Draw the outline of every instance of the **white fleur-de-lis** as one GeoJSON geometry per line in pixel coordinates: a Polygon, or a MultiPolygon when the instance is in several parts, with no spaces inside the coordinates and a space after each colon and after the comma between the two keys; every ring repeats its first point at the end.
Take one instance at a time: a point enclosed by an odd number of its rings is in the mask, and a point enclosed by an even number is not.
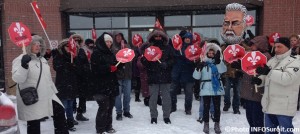
{"type": "Polygon", "coordinates": [[[152,55],[156,54],[155,53],[155,49],[147,48],[147,54],[152,55]]]}
{"type": "Polygon", "coordinates": [[[188,50],[194,55],[197,50],[198,49],[193,46],[190,46],[192,47],[188,50]]]}
{"type": "Polygon", "coordinates": [[[260,56],[256,56],[256,53],[255,52],[251,52],[251,57],[248,57],[247,60],[251,62],[252,62],[253,65],[257,65],[255,64],[262,58],[260,56]]]}
{"type": "Polygon", "coordinates": [[[231,45],[231,48],[228,52],[234,56],[238,55],[237,54],[240,50],[240,49],[235,47],[235,45],[231,45]]]}
{"type": "Polygon", "coordinates": [[[179,43],[179,37],[178,36],[180,35],[175,35],[174,37],[174,41],[175,43],[179,43]]]}
{"type": "Polygon", "coordinates": [[[16,32],[20,35],[18,36],[22,36],[23,32],[25,32],[24,26],[23,28],[22,26],[21,28],[20,23],[16,22],[16,27],[14,27],[14,32],[16,32]]]}
{"type": "Polygon", "coordinates": [[[247,15],[246,18],[247,21],[250,21],[251,19],[250,15],[247,15]]]}
{"type": "Polygon", "coordinates": [[[128,51],[123,51],[124,55],[124,57],[127,57],[128,55],[132,55],[131,50],[131,49],[126,50],[128,51]]]}
{"type": "Polygon", "coordinates": [[[139,36],[138,35],[134,35],[134,40],[139,41],[139,36]]]}
{"type": "Polygon", "coordinates": [[[197,35],[195,33],[193,36],[193,40],[197,40],[197,35]]]}
{"type": "Polygon", "coordinates": [[[274,39],[275,42],[279,37],[278,33],[274,33],[276,34],[271,37],[274,39]]]}

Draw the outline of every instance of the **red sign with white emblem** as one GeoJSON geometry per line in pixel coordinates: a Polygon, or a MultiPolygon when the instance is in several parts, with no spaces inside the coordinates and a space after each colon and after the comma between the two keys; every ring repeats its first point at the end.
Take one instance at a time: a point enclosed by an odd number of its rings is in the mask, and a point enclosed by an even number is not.
{"type": "Polygon", "coordinates": [[[224,51],[223,50],[224,59],[226,62],[231,63],[238,60],[239,59],[241,59],[245,54],[246,53],[244,48],[241,46],[237,44],[233,44],[235,45],[228,45],[224,51]]]}
{"type": "Polygon", "coordinates": [[[200,45],[201,41],[201,37],[199,33],[195,32],[193,32],[193,42],[192,40],[193,44],[197,44],[200,45]]]}
{"type": "Polygon", "coordinates": [[[24,44],[24,46],[28,46],[30,43],[32,39],[30,31],[28,27],[22,23],[20,22],[13,22],[8,29],[8,31],[11,41],[13,41],[17,46],[22,47],[24,44]]]}
{"type": "Polygon", "coordinates": [[[280,37],[281,37],[279,33],[275,32],[276,33],[272,33],[269,37],[269,42],[271,46],[274,46],[274,42],[280,37]]]}
{"type": "Polygon", "coordinates": [[[250,15],[247,15],[246,18],[246,25],[248,26],[252,26],[254,23],[254,17],[250,15]]]}
{"type": "Polygon", "coordinates": [[[186,48],[185,53],[186,58],[192,61],[195,61],[200,59],[200,55],[202,51],[200,47],[199,46],[194,44],[195,45],[190,45],[186,48]]]}
{"type": "Polygon", "coordinates": [[[242,70],[246,72],[247,74],[251,75],[255,75],[255,71],[257,67],[261,66],[262,68],[267,62],[267,57],[265,55],[258,51],[251,51],[253,52],[248,52],[241,60],[241,62],[242,70]]]}
{"type": "Polygon", "coordinates": [[[137,47],[140,47],[142,45],[143,41],[143,39],[141,35],[137,34],[135,34],[132,38],[132,44],[137,47]]]}
{"type": "Polygon", "coordinates": [[[151,47],[146,48],[144,54],[145,58],[149,61],[159,61],[162,56],[162,52],[159,47],[153,46],[149,46],[151,47]]]}
{"type": "Polygon", "coordinates": [[[182,46],[182,39],[179,34],[175,34],[172,39],[172,43],[174,48],[177,50],[181,50],[182,46]]]}
{"type": "Polygon", "coordinates": [[[132,61],[132,60],[135,56],[135,54],[133,50],[128,48],[123,48],[125,49],[122,49],[117,52],[116,57],[117,61],[121,62],[122,63],[126,63],[132,61]]]}

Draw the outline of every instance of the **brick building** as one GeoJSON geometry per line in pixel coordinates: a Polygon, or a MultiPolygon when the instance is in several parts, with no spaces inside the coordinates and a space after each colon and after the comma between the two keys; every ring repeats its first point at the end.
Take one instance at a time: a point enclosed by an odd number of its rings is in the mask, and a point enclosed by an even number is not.
{"type": "MultiPolygon", "coordinates": [[[[91,38],[91,29],[95,28],[98,36],[105,31],[111,32],[115,30],[122,31],[130,43],[131,35],[138,33],[145,38],[153,26],[156,19],[159,19],[170,37],[183,29],[188,29],[192,31],[199,32],[203,38],[215,38],[221,40],[219,34],[224,13],[225,6],[233,2],[240,3],[246,6],[249,14],[255,17],[255,24],[249,29],[257,35],[268,35],[273,32],[278,32],[283,36],[288,36],[294,33],[299,34],[300,26],[300,1],[296,0],[202,0],[126,0],[42,0],[38,0],[38,4],[42,15],[47,24],[47,33],[50,39],[55,42],[67,37],[70,32],[75,32],[80,34],[87,38],[91,38]]],[[[33,0],[0,0],[1,29],[0,38],[0,88],[5,87],[6,90],[15,83],[11,80],[11,68],[12,60],[21,53],[21,49],[14,45],[10,40],[7,30],[11,23],[18,21],[22,22],[29,27],[32,33],[42,35],[46,40],[46,37],[29,3],[33,0]]]]}

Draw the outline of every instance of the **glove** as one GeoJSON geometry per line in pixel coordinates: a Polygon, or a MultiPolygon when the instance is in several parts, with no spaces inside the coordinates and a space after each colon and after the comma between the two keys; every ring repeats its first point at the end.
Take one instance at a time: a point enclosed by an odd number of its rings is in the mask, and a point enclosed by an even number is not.
{"type": "Polygon", "coordinates": [[[239,78],[243,77],[243,72],[239,71],[236,71],[235,73],[235,77],[238,78],[239,78]]]}
{"type": "Polygon", "coordinates": [[[214,64],[220,64],[221,60],[220,59],[220,54],[221,56],[219,49],[214,57],[214,61],[215,60],[214,64]]]}
{"type": "Polygon", "coordinates": [[[205,65],[205,62],[200,62],[196,65],[196,69],[200,71],[202,70],[205,65]]]}
{"type": "Polygon", "coordinates": [[[256,77],[252,77],[251,80],[251,84],[255,84],[259,85],[263,82],[262,81],[260,78],[256,77]]]}
{"type": "Polygon", "coordinates": [[[24,55],[21,60],[21,66],[26,69],[28,69],[28,64],[31,60],[31,57],[28,55],[24,55]]]}
{"type": "Polygon", "coordinates": [[[256,69],[256,73],[260,75],[267,75],[270,71],[270,69],[265,63],[264,67],[257,67],[256,69]]]}
{"type": "Polygon", "coordinates": [[[237,69],[241,69],[241,64],[240,60],[236,61],[235,61],[231,63],[231,67],[237,69]]]}
{"type": "Polygon", "coordinates": [[[110,67],[111,70],[109,71],[114,72],[117,70],[117,67],[113,65],[111,66],[110,67]]]}
{"type": "Polygon", "coordinates": [[[163,62],[159,64],[161,68],[166,69],[167,69],[168,66],[166,62],[163,62]]]}

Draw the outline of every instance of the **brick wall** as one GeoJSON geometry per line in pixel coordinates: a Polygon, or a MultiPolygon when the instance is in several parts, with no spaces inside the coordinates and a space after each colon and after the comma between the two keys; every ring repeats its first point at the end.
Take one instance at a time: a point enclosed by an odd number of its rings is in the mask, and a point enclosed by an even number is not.
{"type": "MultiPolygon", "coordinates": [[[[13,94],[15,90],[13,89],[8,89],[7,87],[14,84],[11,78],[11,74],[12,60],[22,53],[21,48],[16,47],[10,40],[7,30],[11,23],[19,21],[24,23],[31,31],[31,32],[42,36],[46,41],[47,47],[49,44],[37,18],[36,17],[30,4],[31,0],[4,0],[3,10],[2,15],[2,21],[3,19],[2,26],[3,30],[2,31],[3,47],[4,51],[3,55],[4,59],[6,88],[9,94],[13,94]]],[[[50,0],[46,1],[44,0],[42,1],[37,1],[43,17],[47,24],[47,28],[46,30],[50,40],[62,40],[62,35],[61,16],[59,10],[60,0],[50,0]]]]}
{"type": "Polygon", "coordinates": [[[269,35],[274,32],[278,32],[283,36],[287,36],[287,37],[294,33],[299,34],[300,34],[300,1],[298,0],[264,0],[263,17],[263,28],[262,26],[263,35],[269,35]]]}

